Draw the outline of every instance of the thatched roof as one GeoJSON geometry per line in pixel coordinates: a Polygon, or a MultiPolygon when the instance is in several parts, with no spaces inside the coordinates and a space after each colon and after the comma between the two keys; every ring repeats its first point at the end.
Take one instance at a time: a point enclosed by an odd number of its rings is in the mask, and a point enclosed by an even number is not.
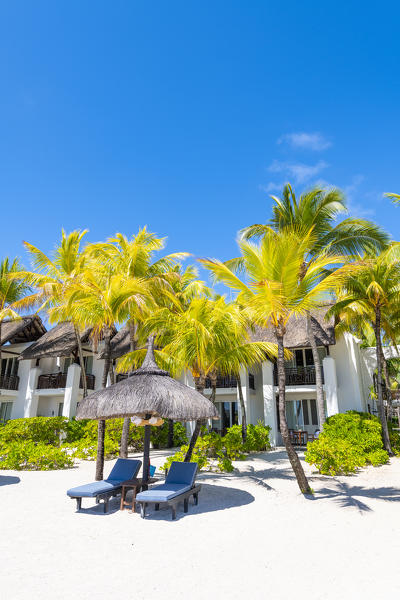
{"type": "MultiPolygon", "coordinates": [[[[313,310],[311,319],[312,323],[312,327],[318,346],[334,345],[336,343],[334,330],[335,324],[333,317],[326,322],[325,315],[330,306],[326,305],[316,310],[313,310]]],[[[307,334],[306,319],[306,315],[299,317],[291,317],[288,322],[284,339],[285,347],[289,348],[310,347],[307,334]]],[[[254,332],[250,334],[252,341],[262,341],[276,343],[277,341],[273,330],[270,326],[269,328],[256,327],[254,332]]]]}
{"type": "Polygon", "coordinates": [[[14,344],[19,343],[31,342],[39,339],[42,335],[46,333],[46,329],[39,316],[35,315],[20,317],[22,318],[15,320],[5,319],[1,324],[1,345],[8,343],[14,344]]]}
{"type": "Polygon", "coordinates": [[[168,372],[160,369],[155,361],[153,350],[153,343],[152,339],[149,343],[147,354],[142,366],[125,379],[104,389],[99,390],[91,394],[80,402],[77,413],[77,419],[101,419],[134,416],[144,417],[148,415],[156,416],[167,419],[186,421],[218,417],[218,412],[214,404],[197,391],[170,377],[168,372]]]}
{"type": "MultiPolygon", "coordinates": [[[[112,339],[111,342],[111,357],[114,359],[118,358],[124,355],[130,351],[130,346],[129,327],[125,326],[120,329],[112,339]]],[[[99,358],[105,358],[103,349],[103,351],[99,353],[99,358]]]]}
{"type": "MultiPolygon", "coordinates": [[[[69,322],[64,322],[57,325],[53,328],[45,333],[40,339],[22,352],[19,358],[20,360],[33,359],[38,359],[44,357],[69,357],[77,348],[77,343],[73,324],[69,322]]],[[[89,328],[82,333],[81,338],[82,343],[85,343],[89,337],[91,329],[89,328]]]]}

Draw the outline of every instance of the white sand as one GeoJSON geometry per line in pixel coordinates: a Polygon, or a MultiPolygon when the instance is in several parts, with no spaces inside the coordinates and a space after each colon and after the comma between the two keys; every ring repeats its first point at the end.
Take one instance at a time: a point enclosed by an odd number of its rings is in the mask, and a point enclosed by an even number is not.
{"type": "MultiPolygon", "coordinates": [[[[93,480],[94,464],[86,461],[73,470],[48,472],[22,472],[0,471],[0,596],[2,600],[87,599],[125,598],[131,600],[245,598],[281,600],[289,598],[345,600],[395,598],[400,595],[400,572],[398,568],[400,556],[400,459],[392,459],[391,464],[378,468],[369,468],[354,477],[330,478],[314,475],[311,484],[316,493],[313,499],[306,499],[299,494],[285,455],[281,450],[259,455],[236,464],[240,472],[230,475],[200,474],[203,485],[197,508],[191,504],[187,516],[180,510],[176,521],[170,521],[170,511],[150,512],[150,516],[143,521],[138,514],[118,510],[119,500],[113,500],[111,514],[102,515],[102,507],[89,508],[91,500],[83,500],[83,513],[75,513],[75,503],[64,494],[67,488],[93,480]]],[[[152,454],[152,464],[161,464],[166,452],[159,451],[152,454]]],[[[106,463],[107,474],[113,463],[106,463]]]]}

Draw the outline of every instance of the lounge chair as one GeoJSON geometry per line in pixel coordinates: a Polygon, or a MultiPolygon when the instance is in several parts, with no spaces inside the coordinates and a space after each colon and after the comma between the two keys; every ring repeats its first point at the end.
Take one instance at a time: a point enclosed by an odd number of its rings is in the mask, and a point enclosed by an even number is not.
{"type": "Polygon", "coordinates": [[[134,479],[137,475],[142,463],[140,460],[124,459],[119,458],[112,469],[108,478],[104,480],[91,483],[72,488],[67,491],[68,496],[77,501],[77,511],[81,509],[82,498],[86,497],[91,498],[96,498],[96,504],[103,500],[104,502],[104,514],[108,509],[108,503],[111,497],[115,496],[121,493],[121,485],[123,481],[134,479]]]}
{"type": "Polygon", "coordinates": [[[165,504],[171,507],[172,513],[172,519],[176,519],[176,507],[180,501],[184,500],[184,513],[188,512],[189,498],[193,495],[195,504],[198,505],[198,494],[202,486],[195,483],[198,465],[195,463],[173,462],[169,470],[164,484],[158,485],[153,487],[149,490],[141,492],[136,496],[136,502],[140,505],[141,513],[141,517],[145,519],[145,514],[146,504],[155,503],[155,510],[159,510],[160,504],[165,504]]]}

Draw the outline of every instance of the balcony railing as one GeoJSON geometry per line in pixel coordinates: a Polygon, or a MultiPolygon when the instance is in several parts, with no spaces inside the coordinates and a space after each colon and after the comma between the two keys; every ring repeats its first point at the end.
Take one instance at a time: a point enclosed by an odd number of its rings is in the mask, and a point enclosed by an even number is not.
{"type": "MultiPolygon", "coordinates": [[[[315,385],[316,381],[315,372],[315,366],[308,366],[302,367],[285,367],[285,384],[288,386],[311,385],[315,385]]],[[[278,386],[278,375],[276,365],[274,368],[274,385],[278,386]]],[[[322,368],[322,381],[324,384],[324,374],[322,368]]]]}
{"type": "MultiPolygon", "coordinates": [[[[216,380],[216,387],[219,388],[232,388],[237,386],[237,380],[235,376],[218,376],[216,380]]],[[[207,389],[211,388],[211,380],[210,378],[206,378],[205,388],[207,389]]]]}
{"type": "Polygon", "coordinates": [[[19,384],[19,377],[16,375],[1,375],[0,378],[0,387],[1,389],[12,390],[18,390],[19,384]]]}
{"type": "MultiPolygon", "coordinates": [[[[59,373],[47,374],[43,374],[38,377],[37,389],[62,389],[66,387],[67,375],[66,373],[58,372],[59,373]]],[[[87,388],[94,391],[95,383],[95,376],[91,374],[86,375],[87,388]]],[[[80,388],[83,388],[82,381],[82,376],[80,379],[80,388]]]]}

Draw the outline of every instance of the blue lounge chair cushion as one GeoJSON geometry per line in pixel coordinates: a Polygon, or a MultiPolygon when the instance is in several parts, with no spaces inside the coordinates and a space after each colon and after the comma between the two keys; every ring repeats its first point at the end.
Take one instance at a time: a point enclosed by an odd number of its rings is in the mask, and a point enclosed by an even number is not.
{"type": "Polygon", "coordinates": [[[104,493],[109,492],[121,486],[121,482],[112,482],[104,480],[95,482],[72,488],[67,491],[67,495],[74,498],[79,497],[95,497],[100,494],[104,493]]]}
{"type": "Polygon", "coordinates": [[[166,478],[165,482],[169,484],[185,484],[191,487],[193,486],[196,477],[198,465],[194,462],[172,462],[166,478]]]}
{"type": "Polygon", "coordinates": [[[100,494],[108,492],[121,486],[122,482],[136,477],[141,465],[141,460],[123,459],[118,459],[110,473],[109,477],[105,480],[104,480],[83,485],[72,488],[67,491],[67,495],[74,498],[81,497],[95,497],[100,494]]]}
{"type": "Polygon", "coordinates": [[[166,502],[179,495],[185,492],[190,490],[192,486],[187,484],[170,484],[166,483],[153,487],[146,491],[141,492],[136,496],[136,500],[140,501],[149,502],[159,503],[166,502]]]}

